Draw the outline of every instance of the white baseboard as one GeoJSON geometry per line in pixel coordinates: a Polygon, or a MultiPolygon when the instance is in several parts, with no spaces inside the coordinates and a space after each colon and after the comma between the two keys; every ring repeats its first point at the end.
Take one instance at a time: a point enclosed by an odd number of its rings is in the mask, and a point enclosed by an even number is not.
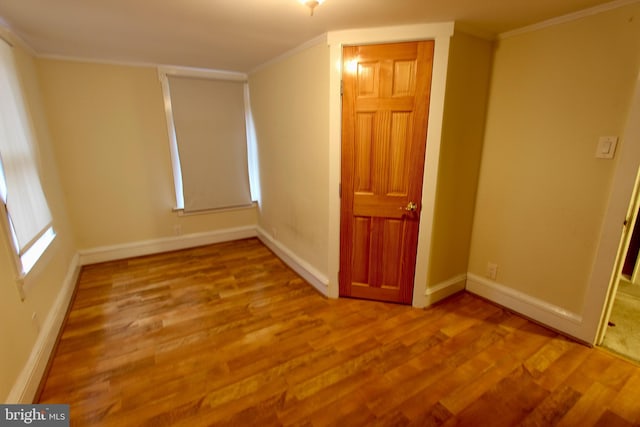
{"type": "Polygon", "coordinates": [[[157,239],[103,247],[79,251],[81,265],[85,265],[116,260],[159,253],[183,249],[228,241],[243,239],[253,237],[257,235],[255,226],[242,227],[219,230],[208,232],[190,234],[172,237],[157,239]]]}
{"type": "Polygon", "coordinates": [[[51,354],[55,346],[59,332],[65,319],[66,313],[71,301],[80,270],[79,256],[76,254],[72,260],[59,293],[50,310],[41,328],[28,360],[7,397],[6,403],[32,403],[46,369],[51,354]]]}
{"type": "Polygon", "coordinates": [[[558,331],[579,339],[584,340],[582,328],[582,316],[521,292],[474,274],[468,272],[466,287],[467,291],[487,299],[558,331]]]}
{"type": "Polygon", "coordinates": [[[283,243],[277,241],[262,228],[258,226],[257,231],[258,238],[286,264],[322,294],[328,297],[328,278],[317,270],[307,262],[302,259],[282,244],[283,243]]]}
{"type": "Polygon", "coordinates": [[[465,289],[467,278],[467,274],[461,274],[461,275],[454,277],[436,285],[427,288],[425,293],[427,306],[437,303],[439,301],[465,289]]]}

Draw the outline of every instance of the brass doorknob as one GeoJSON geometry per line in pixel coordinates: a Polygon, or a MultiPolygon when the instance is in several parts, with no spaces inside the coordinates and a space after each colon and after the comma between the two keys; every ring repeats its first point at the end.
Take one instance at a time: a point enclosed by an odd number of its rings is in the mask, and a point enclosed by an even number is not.
{"type": "Polygon", "coordinates": [[[417,205],[415,202],[409,202],[405,208],[404,209],[405,211],[410,212],[414,212],[416,211],[418,206],[417,205]]]}

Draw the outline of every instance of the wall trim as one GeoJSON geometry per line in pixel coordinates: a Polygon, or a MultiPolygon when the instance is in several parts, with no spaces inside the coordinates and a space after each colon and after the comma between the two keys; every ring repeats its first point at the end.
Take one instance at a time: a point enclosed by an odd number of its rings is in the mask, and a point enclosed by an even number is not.
{"type": "Polygon", "coordinates": [[[327,43],[327,33],[324,33],[297,46],[287,51],[282,54],[275,57],[259,65],[247,73],[251,74],[261,70],[271,65],[282,61],[293,56],[310,48],[320,44],[327,43]]]}
{"type": "Polygon", "coordinates": [[[0,19],[0,38],[4,39],[7,42],[12,46],[16,45],[21,48],[28,52],[32,56],[36,56],[38,55],[36,51],[21,37],[12,29],[10,25],[1,18],[0,19]]]}
{"type": "Polygon", "coordinates": [[[454,34],[458,33],[462,33],[478,38],[489,41],[495,41],[497,37],[496,33],[489,32],[463,22],[454,22],[454,34]]]}
{"type": "Polygon", "coordinates": [[[6,403],[32,403],[35,397],[48,364],[52,352],[55,347],[59,332],[65,320],[66,313],[74,293],[75,287],[80,271],[80,257],[76,254],[72,259],[60,291],[49,312],[41,328],[30,355],[25,365],[6,399],[6,403]]]}
{"type": "Polygon", "coordinates": [[[258,226],[257,231],[257,237],[287,265],[323,295],[326,297],[328,296],[328,285],[329,281],[327,277],[280,242],[276,240],[262,228],[258,226]]]}
{"type": "Polygon", "coordinates": [[[500,40],[536,31],[557,25],[573,21],[590,16],[605,12],[639,2],[640,0],[616,0],[611,2],[585,9],[579,11],[556,17],[534,24],[523,27],[502,33],[497,36],[497,39],[500,40]]]}
{"type": "Polygon", "coordinates": [[[122,60],[102,58],[88,57],[68,55],[61,54],[39,53],[36,52],[35,56],[39,59],[42,59],[56,61],[62,61],[79,63],[103,65],[122,67],[145,68],[151,68],[155,69],[164,65],[150,62],[146,62],[129,60],[122,60]]]}
{"type": "Polygon", "coordinates": [[[254,237],[257,235],[255,226],[245,226],[243,227],[231,228],[212,231],[136,242],[102,247],[79,251],[80,265],[84,265],[135,257],[183,249],[228,241],[237,240],[254,237]]]}
{"type": "Polygon", "coordinates": [[[472,293],[494,302],[553,329],[576,338],[582,341],[587,341],[582,333],[582,316],[547,302],[488,279],[471,273],[467,273],[466,290],[472,293]]]}
{"type": "Polygon", "coordinates": [[[340,46],[358,44],[410,41],[421,40],[434,40],[440,37],[451,37],[454,32],[454,21],[448,22],[426,23],[407,25],[353,29],[342,30],[329,32],[327,36],[327,40],[330,45],[339,44],[340,46]]]}
{"type": "Polygon", "coordinates": [[[248,77],[247,73],[224,70],[212,69],[203,68],[171,65],[157,65],[158,73],[166,76],[193,77],[217,80],[245,82],[247,81],[248,77]]]}
{"type": "Polygon", "coordinates": [[[467,279],[467,275],[466,273],[451,278],[436,285],[427,287],[425,293],[427,306],[432,305],[452,295],[465,289],[467,279]]]}

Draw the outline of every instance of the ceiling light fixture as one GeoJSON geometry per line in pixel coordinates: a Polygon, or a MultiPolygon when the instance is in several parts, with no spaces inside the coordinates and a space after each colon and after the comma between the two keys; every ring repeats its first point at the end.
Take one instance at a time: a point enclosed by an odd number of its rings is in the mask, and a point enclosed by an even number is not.
{"type": "Polygon", "coordinates": [[[318,6],[324,2],[324,0],[298,0],[303,4],[310,8],[310,15],[313,16],[314,14],[314,9],[318,6]]]}

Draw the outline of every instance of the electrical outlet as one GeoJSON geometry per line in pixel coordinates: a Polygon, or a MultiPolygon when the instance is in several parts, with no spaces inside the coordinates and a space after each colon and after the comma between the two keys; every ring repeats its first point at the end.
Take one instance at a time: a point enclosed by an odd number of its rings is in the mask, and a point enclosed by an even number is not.
{"type": "Polygon", "coordinates": [[[272,237],[275,239],[279,238],[278,237],[278,233],[277,228],[273,227],[272,230],[272,237]]]}
{"type": "Polygon", "coordinates": [[[495,263],[490,262],[487,264],[487,268],[486,275],[487,277],[492,280],[496,280],[497,275],[498,265],[495,263]]]}
{"type": "Polygon", "coordinates": [[[177,237],[178,236],[182,234],[182,228],[181,224],[175,224],[174,227],[174,233],[177,237]]]}

